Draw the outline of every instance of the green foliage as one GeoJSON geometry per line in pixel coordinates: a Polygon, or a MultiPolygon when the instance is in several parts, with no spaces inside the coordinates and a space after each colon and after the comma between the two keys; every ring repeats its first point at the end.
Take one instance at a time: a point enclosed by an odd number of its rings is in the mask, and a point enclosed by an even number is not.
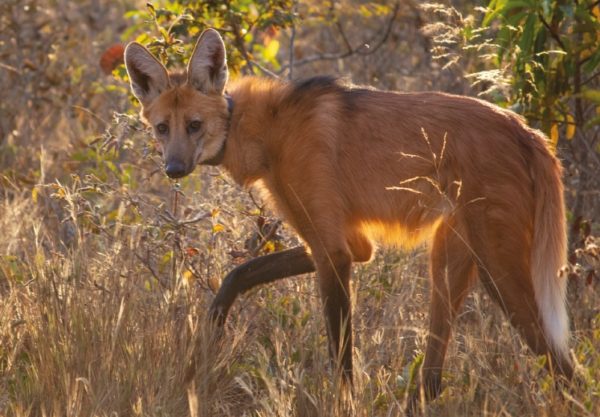
{"type": "Polygon", "coordinates": [[[565,126],[565,139],[572,139],[577,130],[594,126],[600,122],[599,116],[584,122],[586,107],[600,106],[600,90],[595,89],[598,67],[600,63],[600,6],[592,0],[578,2],[559,0],[492,0],[483,19],[483,26],[492,29],[497,52],[494,61],[495,66],[510,71],[511,85],[508,95],[508,103],[514,104],[515,108],[531,120],[539,122],[542,129],[549,134],[552,144],[556,146],[559,124],[565,126]]]}
{"type": "Polygon", "coordinates": [[[444,69],[462,69],[476,91],[502,106],[507,107],[525,116],[532,127],[539,128],[547,134],[550,148],[559,154],[566,172],[564,179],[567,190],[568,217],[574,222],[597,217],[599,199],[595,195],[600,183],[597,173],[600,167],[600,3],[592,0],[573,1],[561,0],[491,0],[486,8],[475,8],[474,13],[464,17],[459,11],[437,4],[424,6],[427,11],[431,11],[440,22],[428,25],[427,29],[432,36],[434,57],[445,61],[444,69]]]}
{"type": "Polygon", "coordinates": [[[227,45],[229,71],[248,74],[255,73],[258,68],[268,65],[275,69],[279,68],[277,57],[279,42],[275,37],[280,29],[288,28],[294,22],[293,0],[270,0],[252,1],[248,0],[220,1],[199,1],[182,0],[165,2],[159,6],[149,2],[145,10],[132,10],[125,16],[135,22],[122,36],[128,40],[134,32],[142,32],[136,39],[144,44],[166,64],[175,64],[182,65],[189,56],[195,40],[204,29],[211,27],[218,29],[227,45]]]}

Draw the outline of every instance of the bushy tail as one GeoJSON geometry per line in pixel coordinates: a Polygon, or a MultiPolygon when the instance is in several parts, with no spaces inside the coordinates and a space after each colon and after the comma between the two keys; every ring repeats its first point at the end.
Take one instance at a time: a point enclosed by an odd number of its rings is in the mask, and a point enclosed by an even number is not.
{"type": "Polygon", "coordinates": [[[560,268],[566,264],[567,240],[563,188],[561,179],[562,169],[559,161],[550,154],[543,144],[543,139],[536,133],[539,146],[534,148],[531,168],[534,182],[535,212],[531,270],[536,301],[538,306],[547,340],[556,354],[568,357],[569,331],[569,322],[566,306],[566,286],[567,282],[565,274],[559,274],[560,268]]]}

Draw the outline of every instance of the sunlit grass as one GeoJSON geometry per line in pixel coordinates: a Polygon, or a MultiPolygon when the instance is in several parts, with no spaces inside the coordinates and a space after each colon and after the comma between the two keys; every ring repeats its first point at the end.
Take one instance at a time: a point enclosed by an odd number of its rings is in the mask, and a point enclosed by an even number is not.
{"type": "MultiPolygon", "coordinates": [[[[72,223],[79,241],[66,248],[59,229],[65,225],[50,219],[40,202],[34,203],[29,193],[6,193],[0,223],[5,238],[0,243],[0,412],[8,416],[159,415],[226,416],[341,416],[350,408],[358,416],[402,415],[414,362],[419,362],[424,351],[428,313],[427,251],[423,250],[405,254],[383,250],[370,265],[355,267],[353,285],[356,379],[352,404],[340,402],[329,362],[320,302],[312,274],[250,292],[235,304],[221,340],[209,329],[205,314],[213,296],[206,276],[189,278],[178,272],[172,282],[169,259],[162,268],[158,250],[172,248],[163,230],[169,226],[155,221],[157,236],[139,232],[150,225],[155,212],[140,210],[139,224],[126,221],[129,208],[121,213],[121,226],[108,222],[102,232],[82,220],[72,223]],[[156,251],[147,263],[156,267],[155,273],[165,278],[162,286],[139,257],[142,248],[156,251]],[[196,368],[192,378],[187,380],[192,357],[196,368]]],[[[597,416],[600,360],[600,336],[597,331],[598,294],[585,285],[573,297],[572,309],[576,329],[573,347],[578,364],[579,383],[562,394],[544,369],[542,359],[532,356],[521,339],[479,287],[469,298],[456,324],[447,357],[444,379],[445,390],[437,401],[422,408],[423,415],[450,416],[566,415],[597,416]]],[[[238,229],[226,228],[207,245],[206,233],[215,231],[211,225],[196,225],[202,239],[193,240],[193,228],[178,231],[180,241],[196,245],[201,252],[222,252],[206,259],[215,264],[209,273],[214,279],[233,266],[226,244],[239,246],[252,229],[252,222],[223,218],[221,223],[241,225],[238,229]]],[[[215,203],[234,214],[239,208],[239,193],[222,180],[213,177],[212,191],[219,189],[218,202],[199,193],[185,201],[182,211],[192,206],[207,207],[215,203]]],[[[85,206],[81,192],[73,188],[60,198],[73,198],[75,211],[85,206]]],[[[181,259],[176,271],[183,271],[186,264],[181,259]]]]}

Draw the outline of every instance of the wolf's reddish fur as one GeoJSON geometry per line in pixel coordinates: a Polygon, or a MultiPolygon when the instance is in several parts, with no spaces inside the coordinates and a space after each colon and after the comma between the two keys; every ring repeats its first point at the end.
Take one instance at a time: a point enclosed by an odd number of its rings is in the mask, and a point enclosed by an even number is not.
{"type": "Polygon", "coordinates": [[[167,173],[175,177],[189,174],[198,163],[220,163],[240,185],[257,184],[276,210],[294,227],[311,252],[287,252],[289,267],[263,279],[253,274],[249,285],[240,276],[259,270],[268,275],[269,263],[284,259],[276,255],[239,270],[225,284],[214,305],[225,314],[235,295],[253,285],[317,268],[333,356],[339,359],[347,377],[352,372],[349,284],[352,263],[369,261],[376,241],[407,246],[431,241],[432,298],[429,339],[423,369],[423,382],[428,398],[439,393],[442,367],[452,322],[477,276],[522,334],[534,353],[548,355],[554,368],[570,377],[572,369],[568,354],[568,324],[564,301],[565,282],[557,273],[565,259],[566,234],[560,163],[548,150],[543,135],[527,126],[513,113],[477,99],[440,93],[397,93],[345,86],[327,77],[292,83],[245,77],[227,87],[233,109],[230,115],[224,91],[227,74],[223,44],[217,32],[210,30],[201,35],[186,74],[171,75],[137,43],[127,47],[126,60],[134,91],[143,105],[143,117],[151,126],[168,125],[168,134],[156,133],[163,144],[167,173]],[[203,124],[200,132],[190,132],[190,122],[196,120],[203,124]]]}

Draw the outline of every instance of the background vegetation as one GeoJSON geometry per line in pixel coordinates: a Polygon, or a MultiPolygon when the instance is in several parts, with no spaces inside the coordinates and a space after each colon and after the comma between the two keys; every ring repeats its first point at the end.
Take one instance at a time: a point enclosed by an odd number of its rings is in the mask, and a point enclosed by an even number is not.
{"type": "MultiPolygon", "coordinates": [[[[443,396],[419,412],[424,415],[447,416],[600,415],[600,252],[597,239],[600,208],[600,7],[596,0],[528,0],[456,1],[437,3],[350,0],[334,1],[259,0],[142,2],[136,1],[3,0],[0,6],[0,281],[0,415],[15,416],[340,416],[331,380],[320,304],[312,275],[286,281],[245,295],[233,308],[224,343],[216,343],[205,323],[205,312],[226,271],[249,258],[295,244],[295,237],[248,191],[240,190],[216,168],[204,168],[177,184],[165,179],[156,147],[137,118],[138,105],[130,96],[122,61],[123,44],[135,39],[149,46],[167,65],[183,65],[197,36],[205,27],[217,27],[225,37],[233,76],[248,74],[295,79],[326,73],[384,89],[445,91],[480,96],[521,113],[545,133],[565,167],[570,231],[569,298],[574,336],[571,350],[577,363],[578,384],[569,389],[555,388],[540,359],[533,356],[481,288],[472,293],[457,323],[448,354],[443,396]],[[188,384],[185,375],[195,341],[198,345],[196,375],[188,384]]],[[[356,266],[353,292],[357,370],[355,414],[361,416],[401,416],[410,380],[422,358],[428,311],[427,252],[425,248],[407,254],[384,249],[370,265],[356,266]]]]}

